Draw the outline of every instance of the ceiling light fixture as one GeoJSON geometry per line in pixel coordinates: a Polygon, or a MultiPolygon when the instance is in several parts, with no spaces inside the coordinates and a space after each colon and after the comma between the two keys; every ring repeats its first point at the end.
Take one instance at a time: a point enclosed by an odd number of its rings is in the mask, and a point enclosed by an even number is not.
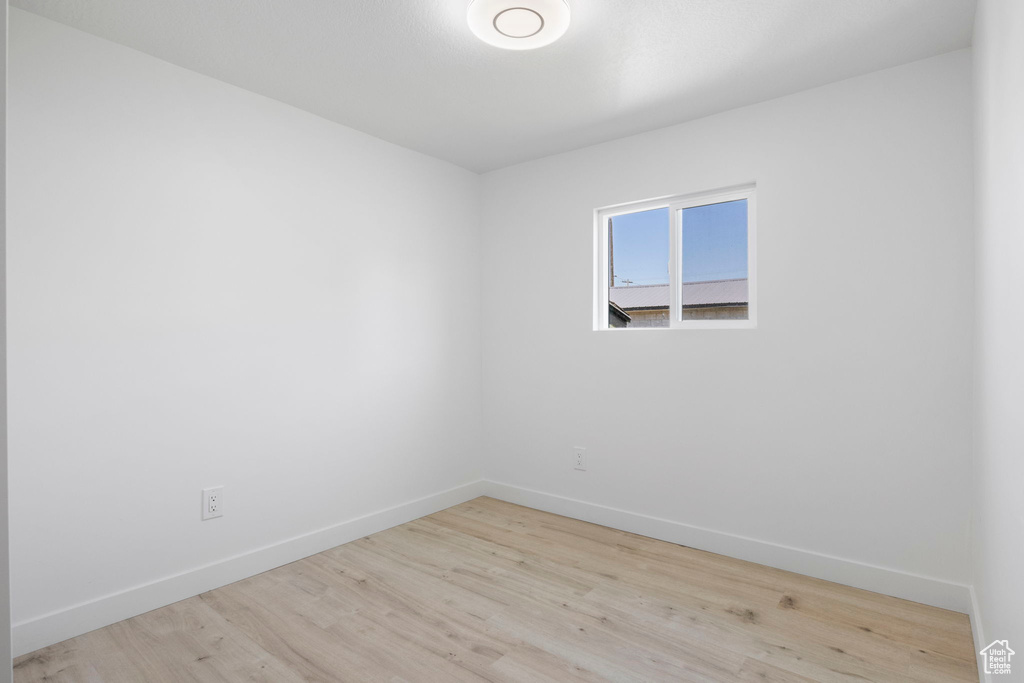
{"type": "Polygon", "coordinates": [[[473,33],[484,42],[496,47],[513,50],[527,50],[549,45],[566,33],[570,19],[570,10],[567,0],[471,0],[468,11],[468,22],[473,33]]]}

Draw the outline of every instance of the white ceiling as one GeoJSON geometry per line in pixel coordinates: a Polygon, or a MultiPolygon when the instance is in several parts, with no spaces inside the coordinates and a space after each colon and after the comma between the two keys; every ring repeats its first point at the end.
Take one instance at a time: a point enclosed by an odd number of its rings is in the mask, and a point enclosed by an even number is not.
{"type": "Polygon", "coordinates": [[[975,0],[570,0],[573,16],[569,32],[557,43],[535,51],[513,52],[490,47],[473,36],[464,19],[469,0],[12,0],[11,4],[396,143],[480,172],[653,129],[970,45],[975,0]]]}

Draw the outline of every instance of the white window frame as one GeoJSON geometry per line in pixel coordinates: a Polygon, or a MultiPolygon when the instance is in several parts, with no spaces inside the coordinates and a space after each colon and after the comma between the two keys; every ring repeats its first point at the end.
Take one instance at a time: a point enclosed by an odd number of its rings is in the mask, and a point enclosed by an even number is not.
{"type": "Polygon", "coordinates": [[[622,215],[666,207],[669,211],[670,326],[660,328],[624,328],[630,330],[697,329],[752,329],[757,327],[756,184],[749,184],[718,190],[659,198],[599,208],[594,211],[594,329],[598,331],[610,330],[608,323],[609,308],[608,219],[622,215]],[[743,199],[747,200],[748,288],[748,320],[682,320],[682,240],[681,211],[685,209],[743,199]]]}

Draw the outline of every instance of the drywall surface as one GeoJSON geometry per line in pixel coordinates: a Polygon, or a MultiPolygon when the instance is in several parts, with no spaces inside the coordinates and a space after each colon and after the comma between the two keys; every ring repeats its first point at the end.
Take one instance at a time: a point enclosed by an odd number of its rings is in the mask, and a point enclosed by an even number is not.
{"type": "Polygon", "coordinates": [[[367,132],[476,170],[487,170],[652,129],[968,46],[974,0],[699,0],[644,2],[633,0],[573,1],[570,31],[548,50],[511,52],[486,45],[468,29],[465,13],[470,0],[340,0],[212,2],[205,0],[13,0],[14,5],[367,132]]]}
{"type": "Polygon", "coordinates": [[[7,437],[6,324],[6,132],[7,19],[7,8],[5,2],[0,33],[0,71],[4,76],[4,86],[0,94],[0,683],[5,683],[12,680],[11,655],[9,561],[9,520],[7,437]]]}
{"type": "MultiPolygon", "coordinates": [[[[1024,251],[1024,91],[1024,3],[1001,0],[981,0],[975,25],[975,65],[977,158],[976,170],[977,234],[977,314],[976,363],[977,367],[973,535],[973,580],[977,600],[976,633],[985,639],[981,647],[996,639],[1005,640],[1019,653],[1024,652],[1024,495],[1024,357],[1024,319],[1020,316],[1024,274],[1020,259],[1024,251]]],[[[1024,655],[1018,654],[1011,666],[1024,672],[1024,655]]]]}
{"type": "Polygon", "coordinates": [[[11,522],[13,609],[16,624],[477,480],[480,438],[479,176],[25,12],[11,10],[10,114],[9,305],[11,522]],[[200,522],[201,488],[224,485],[224,517],[200,522]]]}
{"type": "Polygon", "coordinates": [[[959,51],[701,120],[509,168],[484,175],[484,477],[495,482],[732,535],[950,582],[962,590],[969,579],[972,306],[973,302],[971,63],[969,51],[959,51]],[[758,328],[753,330],[592,330],[593,209],[653,197],[716,189],[756,181],[758,213],[758,328]],[[587,447],[588,471],[574,471],[569,457],[573,446],[587,447]]]}

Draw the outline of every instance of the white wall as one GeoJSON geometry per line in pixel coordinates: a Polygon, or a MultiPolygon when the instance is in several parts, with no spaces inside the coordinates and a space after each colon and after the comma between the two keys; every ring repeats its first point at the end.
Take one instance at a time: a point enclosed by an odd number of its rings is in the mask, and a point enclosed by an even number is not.
{"type": "Polygon", "coordinates": [[[479,176],[25,12],[11,11],[9,269],[10,449],[13,617],[17,627],[83,603],[475,480],[479,477],[480,418],[479,176]],[[200,522],[200,489],[226,485],[224,518],[200,522]]]}
{"type": "Polygon", "coordinates": [[[4,86],[0,94],[0,683],[5,683],[12,680],[11,657],[9,568],[9,524],[8,485],[7,431],[6,330],[6,138],[7,28],[7,3],[3,2],[2,24],[0,31],[0,70],[3,74],[4,86]]]}
{"type": "MultiPolygon", "coordinates": [[[[970,54],[962,51],[650,133],[478,176],[32,15],[12,14],[10,264],[10,413],[14,614],[22,652],[150,607],[171,594],[144,590],[327,527],[473,481],[483,473],[506,498],[531,490],[617,512],[699,531],[714,550],[716,537],[785,551],[778,565],[840,580],[836,562],[960,588],[970,580],[969,546],[973,291],[970,54]],[[759,328],[752,331],[591,331],[592,210],[597,206],[756,181],[759,187],[759,328]],[[218,483],[227,486],[225,518],[199,522],[199,490],[218,483]],[[588,447],[589,472],[571,470],[569,452],[574,444],[588,447]],[[118,595],[143,593],[148,601],[118,601],[118,595]]],[[[207,581],[175,583],[181,597],[210,586],[207,581]]]]}
{"type": "Polygon", "coordinates": [[[976,349],[977,387],[973,535],[973,579],[977,599],[976,636],[985,639],[981,647],[996,639],[1008,639],[1017,653],[1024,653],[1024,464],[1024,358],[1024,319],[1021,315],[1021,295],[1024,287],[1024,160],[1024,4],[1015,0],[980,0],[974,29],[977,157],[976,173],[977,227],[977,326],[976,349]]]}
{"type": "Polygon", "coordinates": [[[737,544],[759,541],[946,581],[966,595],[970,496],[972,296],[972,170],[970,52],[960,51],[681,125],[493,172],[484,177],[484,475],[490,480],[568,498],[732,535],[737,544]],[[591,330],[593,208],[634,200],[718,188],[752,181],[758,182],[759,322],[757,330],[591,330]],[[575,445],[588,447],[588,472],[572,470],[569,450],[575,445]]]}

